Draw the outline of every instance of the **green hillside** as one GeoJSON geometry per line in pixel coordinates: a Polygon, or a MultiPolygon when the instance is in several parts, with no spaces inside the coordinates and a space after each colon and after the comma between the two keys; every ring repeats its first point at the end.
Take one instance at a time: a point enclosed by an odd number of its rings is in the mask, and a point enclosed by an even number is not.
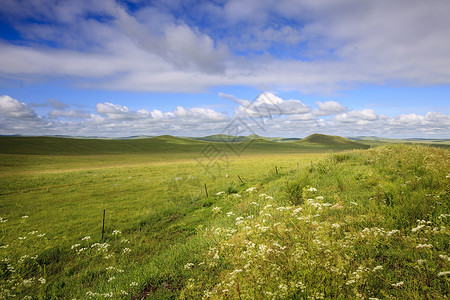
{"type": "MultiPolygon", "coordinates": [[[[91,166],[82,167],[90,156],[1,155],[2,162],[10,164],[13,157],[28,160],[43,159],[41,167],[33,172],[17,172],[17,167],[12,165],[0,169],[0,227],[2,231],[0,242],[0,299],[37,299],[201,299],[206,296],[212,299],[446,299],[448,295],[450,235],[449,150],[421,145],[389,145],[341,153],[331,153],[242,155],[209,172],[194,159],[149,162],[150,155],[97,155],[91,166]],[[103,165],[97,159],[121,158],[124,163],[103,165]],[[102,219],[106,211],[104,231],[102,219]],[[52,164],[59,159],[59,168],[52,164]]],[[[181,147],[198,145],[188,140],[162,136],[145,142],[181,147]]],[[[285,144],[256,139],[247,148],[247,152],[274,147],[285,144]]],[[[299,143],[285,143],[294,149],[300,149],[299,143]]]]}
{"type": "Polygon", "coordinates": [[[129,139],[84,139],[53,137],[0,137],[0,154],[50,155],[89,155],[112,154],[144,154],[167,153],[188,153],[197,154],[213,143],[216,149],[232,154],[242,154],[245,150],[247,154],[256,153],[287,153],[322,152],[332,150],[341,150],[362,149],[370,147],[338,136],[319,135],[315,134],[300,141],[275,141],[257,136],[241,137],[235,137],[238,142],[231,142],[233,137],[221,135],[206,137],[215,141],[198,140],[189,138],[183,138],[166,135],[151,138],[129,139]]]}
{"type": "Polygon", "coordinates": [[[84,155],[107,154],[137,153],[142,154],[168,152],[191,152],[200,151],[207,143],[188,139],[174,137],[166,135],[152,138],[120,140],[88,139],[61,138],[55,137],[0,137],[0,153],[7,154],[25,154],[48,155],[84,155]]]}
{"type": "Polygon", "coordinates": [[[234,136],[223,134],[215,134],[217,135],[213,135],[202,137],[192,137],[189,139],[197,140],[213,142],[241,142],[246,141],[253,138],[259,138],[259,136],[234,136]]]}
{"type": "Polygon", "coordinates": [[[450,139],[433,139],[415,138],[403,139],[387,138],[379,137],[365,136],[360,137],[354,137],[348,138],[354,141],[364,144],[373,146],[377,146],[389,144],[395,144],[402,143],[400,144],[409,143],[414,143],[425,144],[440,147],[450,147],[450,139]]]}
{"type": "Polygon", "coordinates": [[[296,142],[298,144],[304,147],[319,148],[328,148],[331,150],[335,150],[340,149],[338,150],[351,149],[366,149],[370,147],[370,146],[341,137],[337,136],[333,136],[320,134],[313,134],[301,140],[296,142]]]}

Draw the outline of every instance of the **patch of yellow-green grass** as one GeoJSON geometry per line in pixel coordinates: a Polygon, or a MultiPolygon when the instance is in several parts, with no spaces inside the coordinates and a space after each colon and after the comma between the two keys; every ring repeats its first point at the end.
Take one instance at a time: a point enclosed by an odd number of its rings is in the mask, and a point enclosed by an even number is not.
{"type": "Polygon", "coordinates": [[[177,269],[186,260],[202,252],[205,241],[197,235],[199,226],[206,226],[216,219],[211,214],[211,208],[222,200],[214,195],[224,189],[238,189],[259,182],[262,177],[270,181],[296,170],[298,166],[318,159],[320,154],[299,155],[270,155],[230,157],[227,163],[222,163],[220,171],[211,173],[195,159],[174,155],[165,160],[165,156],[135,155],[72,156],[9,156],[2,164],[0,187],[0,215],[1,219],[0,260],[0,278],[3,297],[13,293],[18,297],[28,296],[46,298],[84,298],[101,294],[108,296],[112,292],[115,298],[128,295],[137,295],[149,286],[162,285],[165,277],[172,284],[175,279],[181,280],[172,293],[176,294],[182,281],[177,269]],[[102,240],[102,219],[104,209],[106,213],[105,232],[102,240]],[[13,164],[14,160],[22,162],[20,168],[13,164]],[[205,183],[210,194],[206,198],[205,183]]]}

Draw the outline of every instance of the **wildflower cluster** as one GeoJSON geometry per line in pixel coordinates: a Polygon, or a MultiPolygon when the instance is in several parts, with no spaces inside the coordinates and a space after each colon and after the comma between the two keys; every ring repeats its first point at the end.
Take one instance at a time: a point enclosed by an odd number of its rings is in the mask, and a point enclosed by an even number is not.
{"type": "MultiPolygon", "coordinates": [[[[448,246],[449,235],[448,201],[448,196],[445,191],[438,194],[418,193],[418,189],[428,178],[423,171],[421,176],[411,176],[411,184],[394,186],[384,182],[360,183],[370,185],[370,196],[342,201],[339,195],[330,196],[317,185],[307,185],[302,188],[300,201],[289,201],[302,205],[282,206],[280,200],[266,194],[244,194],[237,210],[228,212],[224,217],[229,220],[228,227],[214,227],[206,231],[207,235],[213,233],[218,243],[207,251],[201,263],[187,263],[184,270],[192,274],[181,293],[181,298],[244,299],[287,299],[291,298],[310,299],[331,299],[336,298],[355,299],[420,298],[426,294],[429,298],[441,298],[448,292],[446,282],[450,274],[450,258],[448,246]],[[428,213],[423,213],[424,205],[417,209],[415,215],[423,218],[409,221],[413,215],[402,207],[395,207],[403,198],[414,195],[432,203],[426,207],[428,213]]],[[[389,172],[393,176],[402,175],[386,161],[396,153],[397,149],[373,149],[364,162],[368,169],[383,164],[379,172],[389,172]]],[[[334,168],[337,160],[328,160],[309,170],[324,177],[334,168]]],[[[415,160],[406,157],[405,164],[415,160]]],[[[341,183],[340,189],[345,190],[345,183],[341,183]]],[[[434,169],[427,164],[424,168],[434,169]]],[[[411,151],[407,155],[417,155],[411,151]]]]}

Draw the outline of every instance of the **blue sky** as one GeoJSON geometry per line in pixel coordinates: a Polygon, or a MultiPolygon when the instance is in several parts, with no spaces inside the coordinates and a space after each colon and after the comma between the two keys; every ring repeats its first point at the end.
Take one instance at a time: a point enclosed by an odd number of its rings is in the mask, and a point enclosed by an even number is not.
{"type": "Polygon", "coordinates": [[[349,0],[220,0],[204,1],[182,0],[127,1],[123,0],[73,1],[35,0],[3,0],[0,10],[0,134],[98,136],[162,135],[200,136],[225,132],[228,125],[237,117],[248,126],[236,128],[238,134],[255,133],[268,136],[302,137],[315,133],[355,136],[450,138],[450,21],[446,14],[450,9],[450,2],[438,0],[389,0],[371,1],[349,0]]]}

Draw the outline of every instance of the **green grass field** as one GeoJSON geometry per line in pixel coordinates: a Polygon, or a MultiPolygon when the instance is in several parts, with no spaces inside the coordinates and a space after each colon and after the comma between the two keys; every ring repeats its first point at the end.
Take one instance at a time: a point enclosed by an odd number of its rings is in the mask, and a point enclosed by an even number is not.
{"type": "Polygon", "coordinates": [[[211,146],[209,142],[163,136],[150,139],[120,140],[90,140],[43,138],[0,138],[0,298],[59,299],[139,299],[148,295],[149,299],[183,298],[194,299],[205,297],[240,299],[352,299],[361,298],[438,299],[448,296],[450,263],[449,242],[449,197],[450,175],[449,150],[417,145],[392,145],[366,150],[334,152],[341,149],[368,148],[337,137],[314,136],[303,141],[277,142],[258,139],[247,145],[244,140],[234,146],[247,148],[238,156],[224,143],[212,143],[228,157],[212,161],[205,158],[205,147],[211,146]],[[104,210],[106,214],[104,236],[102,240],[102,221],[104,210]]]}

